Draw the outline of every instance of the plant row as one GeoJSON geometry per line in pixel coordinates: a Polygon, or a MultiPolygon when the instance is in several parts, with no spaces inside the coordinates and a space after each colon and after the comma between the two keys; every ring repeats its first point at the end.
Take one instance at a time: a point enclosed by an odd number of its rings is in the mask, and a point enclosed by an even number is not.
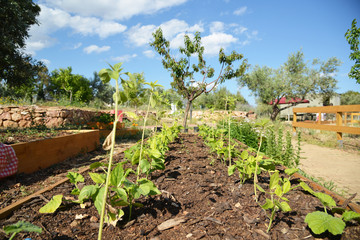
{"type": "MultiPolygon", "coordinates": [[[[347,224],[354,220],[360,222],[360,214],[353,211],[349,211],[344,208],[338,207],[332,197],[324,193],[315,191],[308,186],[305,182],[299,180],[298,184],[292,184],[292,175],[299,170],[296,167],[299,162],[292,162],[278,156],[292,148],[288,144],[284,144],[281,148],[275,144],[268,141],[282,137],[282,135],[268,138],[264,140],[265,133],[271,128],[268,121],[263,120],[254,124],[254,131],[258,133],[259,137],[257,145],[257,149],[250,147],[245,148],[228,136],[233,133],[230,128],[224,130],[224,125],[219,124],[217,128],[201,125],[199,134],[203,137],[205,143],[222,163],[228,162],[228,176],[233,175],[237,170],[241,184],[253,182],[254,188],[255,201],[265,212],[269,220],[267,232],[269,232],[278,212],[290,212],[292,210],[289,204],[289,199],[285,196],[293,190],[299,187],[319,199],[323,207],[323,211],[315,211],[307,214],[305,221],[314,234],[320,234],[327,231],[334,235],[342,234],[347,224]],[[260,186],[258,176],[263,173],[269,176],[269,182],[267,188],[260,186]],[[260,151],[264,142],[269,146],[274,157],[270,158],[266,157],[264,152],[260,151]],[[283,176],[276,168],[277,165],[283,165],[287,163],[290,168],[286,168],[283,176]],[[265,196],[265,202],[260,204],[258,191],[262,192],[265,196]]],[[[293,155],[287,157],[294,160],[293,155]]],[[[236,122],[232,124],[242,124],[236,122]]],[[[275,133],[270,130],[270,133],[275,133]]],[[[216,159],[211,162],[214,163],[216,159]]]]}

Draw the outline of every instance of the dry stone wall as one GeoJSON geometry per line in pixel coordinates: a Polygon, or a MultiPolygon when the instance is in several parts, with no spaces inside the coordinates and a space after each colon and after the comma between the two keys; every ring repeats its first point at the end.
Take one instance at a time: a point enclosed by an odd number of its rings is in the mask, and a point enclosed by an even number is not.
{"type": "Polygon", "coordinates": [[[69,124],[83,124],[90,121],[94,117],[101,113],[94,111],[90,111],[78,109],[69,109],[53,107],[24,106],[0,106],[0,127],[5,128],[15,128],[19,127],[21,128],[39,125],[44,125],[50,128],[55,127],[60,127],[69,124]]]}

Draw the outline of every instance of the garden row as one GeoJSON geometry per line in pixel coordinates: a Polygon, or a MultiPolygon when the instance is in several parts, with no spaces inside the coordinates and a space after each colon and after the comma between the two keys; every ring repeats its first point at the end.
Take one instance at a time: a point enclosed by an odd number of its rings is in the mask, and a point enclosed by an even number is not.
{"type": "MultiPolygon", "coordinates": [[[[228,238],[259,239],[278,239],[313,238],[338,239],[328,232],[318,235],[309,229],[304,221],[309,214],[319,209],[325,209],[330,217],[347,222],[347,226],[342,234],[342,239],[354,239],[359,236],[359,225],[356,221],[359,215],[334,207],[334,201],[319,192],[311,190],[303,183],[299,183],[297,177],[287,175],[281,168],[273,166],[271,160],[267,160],[256,150],[246,149],[243,145],[237,153],[238,146],[230,147],[230,154],[226,154],[226,150],[218,151],[208,147],[198,135],[182,134],[180,138],[167,146],[158,144],[164,136],[150,139],[142,152],[139,144],[114,158],[116,163],[112,172],[110,192],[107,207],[109,225],[104,225],[103,239],[197,239],[201,238],[222,239],[228,238]],[[347,213],[335,218],[330,210],[340,213],[347,213]],[[154,149],[160,150],[161,157],[154,149]],[[354,220],[350,220],[349,215],[353,215],[354,220]],[[239,172],[238,177],[231,173],[239,172]],[[244,173],[241,169],[249,169],[244,173]],[[163,155],[163,149],[168,151],[163,155]],[[138,177],[138,172],[144,177],[138,177]],[[139,156],[141,152],[145,155],[139,156]]],[[[51,203],[60,203],[53,213],[40,214],[39,210],[44,212],[44,200],[33,201],[19,209],[7,220],[1,220],[0,225],[6,225],[21,220],[27,221],[42,227],[43,231],[40,235],[32,234],[21,234],[21,237],[30,237],[34,239],[53,239],[57,238],[84,239],[94,238],[98,235],[99,219],[99,194],[105,181],[102,168],[107,169],[105,164],[93,163],[89,175],[84,176],[84,184],[81,175],[69,173],[72,183],[66,183],[47,193],[41,195],[46,199],[52,199],[51,203]]],[[[213,138],[219,141],[227,139],[224,131],[203,127],[203,135],[208,146],[213,138]]],[[[334,233],[340,229],[332,226],[330,221],[327,229],[334,233]]],[[[224,148],[229,149],[226,142],[224,148]]],[[[285,171],[291,175],[292,171],[285,171]]]]}

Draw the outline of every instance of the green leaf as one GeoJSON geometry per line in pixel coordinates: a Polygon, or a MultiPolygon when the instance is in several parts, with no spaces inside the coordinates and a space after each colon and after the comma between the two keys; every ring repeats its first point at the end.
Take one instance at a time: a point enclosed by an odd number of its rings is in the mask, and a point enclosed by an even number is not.
{"type": "Polygon", "coordinates": [[[71,183],[76,184],[78,182],[84,182],[84,177],[80,174],[76,172],[68,172],[67,176],[69,179],[71,183]]]}
{"type": "Polygon", "coordinates": [[[94,204],[99,214],[100,216],[101,214],[102,205],[104,204],[103,199],[105,192],[105,187],[101,187],[103,188],[100,188],[94,200],[94,204]]]}
{"type": "Polygon", "coordinates": [[[345,211],[342,216],[343,220],[346,221],[354,220],[355,219],[359,221],[360,219],[360,214],[356,212],[352,211],[345,211]]]}
{"type": "Polygon", "coordinates": [[[46,205],[39,209],[39,212],[42,213],[54,213],[60,206],[62,202],[63,195],[55,195],[46,205]]]}
{"type": "Polygon", "coordinates": [[[299,169],[295,168],[287,168],[289,169],[285,169],[285,173],[290,176],[291,176],[295,173],[298,172],[299,169]]]}
{"type": "Polygon", "coordinates": [[[324,193],[320,192],[315,192],[313,195],[317,197],[322,203],[325,206],[330,207],[334,207],[336,206],[336,202],[334,201],[332,197],[324,193]]]}
{"type": "Polygon", "coordinates": [[[248,159],[249,155],[248,151],[244,150],[241,154],[241,158],[244,160],[248,159]]]}
{"type": "Polygon", "coordinates": [[[133,112],[127,112],[126,110],[125,114],[126,116],[135,121],[139,119],[139,116],[133,112]]]}
{"type": "Polygon", "coordinates": [[[19,221],[16,223],[8,226],[4,226],[4,228],[3,228],[6,234],[14,233],[18,233],[23,231],[30,232],[42,233],[42,228],[39,227],[28,222],[23,221],[19,221]]]}
{"type": "Polygon", "coordinates": [[[105,183],[106,179],[106,176],[103,174],[101,174],[89,172],[89,175],[94,182],[98,184],[102,184],[105,183]]]}
{"type": "Polygon", "coordinates": [[[97,192],[99,188],[100,187],[98,187],[94,185],[87,185],[82,188],[79,194],[79,195],[78,199],[80,203],[83,203],[84,200],[91,198],[93,198],[97,192]]]}
{"type": "Polygon", "coordinates": [[[265,191],[260,185],[256,184],[256,188],[260,191],[265,193],[265,191]]]}
{"type": "Polygon", "coordinates": [[[161,193],[157,188],[153,182],[145,178],[144,178],[137,181],[139,184],[139,188],[144,196],[150,195],[154,195],[161,194],[161,193]]]}
{"type": "Polygon", "coordinates": [[[232,165],[228,167],[228,176],[229,176],[233,175],[235,171],[236,165],[232,165]]]}
{"type": "Polygon", "coordinates": [[[111,78],[110,79],[110,74],[111,70],[109,69],[101,69],[99,72],[99,76],[101,80],[103,83],[107,83],[110,82],[111,78]]]}
{"type": "Polygon", "coordinates": [[[110,183],[112,186],[119,187],[121,184],[123,179],[124,173],[123,164],[117,164],[117,166],[116,167],[112,169],[110,177],[110,183]]]}
{"type": "Polygon", "coordinates": [[[160,151],[156,149],[150,149],[148,150],[151,156],[157,158],[163,157],[162,156],[162,155],[160,151]]]}
{"type": "Polygon", "coordinates": [[[346,225],[343,221],[339,218],[334,217],[324,212],[323,212],[318,211],[307,214],[305,221],[313,232],[316,234],[320,234],[323,233],[328,230],[328,231],[334,235],[342,234],[343,231],[346,225]]]}
{"type": "Polygon", "coordinates": [[[72,190],[71,193],[73,195],[79,195],[80,191],[80,189],[76,188],[72,190]]]}
{"type": "Polygon", "coordinates": [[[156,100],[154,96],[152,95],[150,99],[150,104],[152,108],[155,108],[156,104],[156,100]]]}
{"type": "Polygon", "coordinates": [[[271,209],[274,207],[274,203],[269,199],[266,199],[266,203],[265,204],[261,206],[264,210],[271,209]]]}
{"type": "Polygon", "coordinates": [[[102,166],[105,166],[105,164],[100,162],[97,162],[90,164],[89,168],[90,166],[90,170],[92,170],[102,166]]]}
{"type": "Polygon", "coordinates": [[[276,172],[272,174],[270,178],[269,189],[273,189],[277,187],[275,186],[278,186],[278,183],[280,179],[279,174],[279,173],[277,170],[276,172]]]}
{"type": "Polygon", "coordinates": [[[287,202],[277,202],[277,204],[276,204],[279,208],[280,209],[282,210],[280,211],[287,212],[288,212],[292,210],[287,202]]]}
{"type": "Polygon", "coordinates": [[[163,170],[165,169],[165,165],[163,160],[161,159],[156,159],[156,158],[151,162],[151,166],[152,170],[163,170]]]}
{"type": "Polygon", "coordinates": [[[122,200],[127,202],[128,200],[128,196],[126,190],[122,188],[118,187],[117,188],[113,188],[113,189],[118,195],[122,200]]]}
{"type": "Polygon", "coordinates": [[[304,182],[300,182],[300,184],[299,184],[305,191],[309,192],[309,193],[314,195],[315,192],[304,182]]]}
{"type": "Polygon", "coordinates": [[[146,159],[141,159],[139,163],[140,167],[140,168],[142,171],[144,173],[148,171],[149,171],[151,165],[150,164],[146,159]]]}
{"type": "Polygon", "coordinates": [[[282,189],[283,193],[284,194],[285,194],[291,190],[291,185],[290,181],[285,181],[285,183],[283,185],[283,191],[282,189]]]}

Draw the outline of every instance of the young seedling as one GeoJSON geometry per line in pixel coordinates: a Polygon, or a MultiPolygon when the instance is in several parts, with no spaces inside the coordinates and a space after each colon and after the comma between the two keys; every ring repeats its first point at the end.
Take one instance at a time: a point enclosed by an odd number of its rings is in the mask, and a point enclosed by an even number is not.
{"type": "MultiPolygon", "coordinates": [[[[300,186],[298,185],[291,188],[290,178],[281,178],[278,171],[276,171],[270,176],[269,191],[265,191],[260,185],[256,184],[256,186],[260,191],[270,195],[270,199],[266,197],[266,203],[261,206],[265,211],[269,209],[271,210],[271,214],[269,218],[270,221],[268,227],[267,232],[269,232],[271,228],[273,220],[275,219],[275,213],[279,210],[286,212],[291,211],[291,208],[288,203],[289,200],[283,196],[290,191],[300,186]]],[[[296,172],[296,169],[287,169],[286,174],[291,175],[296,172]]]]}
{"type": "Polygon", "coordinates": [[[22,221],[20,221],[16,223],[8,226],[4,226],[3,228],[5,232],[5,234],[12,234],[9,239],[10,240],[14,239],[14,238],[17,233],[25,231],[28,232],[42,233],[42,228],[39,227],[28,222],[22,221]]]}

